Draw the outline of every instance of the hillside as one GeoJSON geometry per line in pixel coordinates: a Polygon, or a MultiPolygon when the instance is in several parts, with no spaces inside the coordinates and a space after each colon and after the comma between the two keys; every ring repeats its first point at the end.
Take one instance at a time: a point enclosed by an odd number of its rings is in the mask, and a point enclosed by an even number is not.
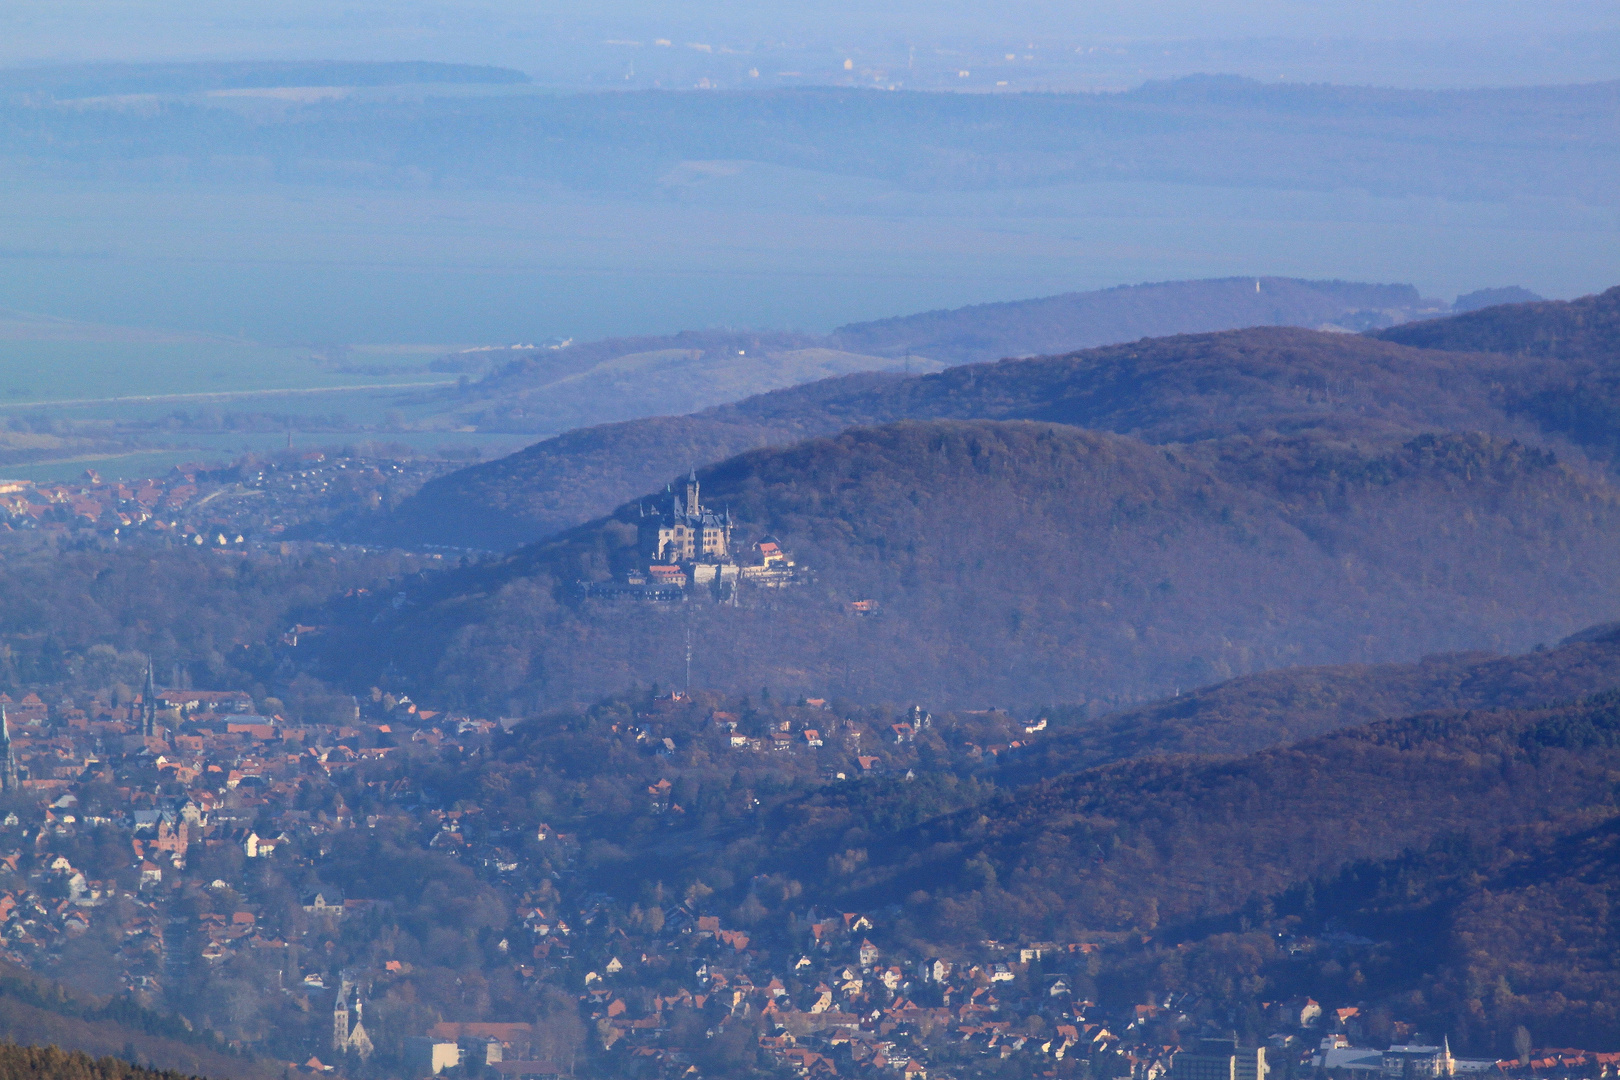
{"type": "Polygon", "coordinates": [[[1423,348],[1569,359],[1588,359],[1613,365],[1620,357],[1620,285],[1604,292],[1575,300],[1500,304],[1450,317],[1409,323],[1374,332],[1371,336],[1384,340],[1423,348]]]}
{"type": "Polygon", "coordinates": [[[1143,338],[1271,325],[1362,330],[1443,311],[1442,304],[1423,300],[1411,285],[1382,285],[1269,277],[1151,283],[925,313],[843,326],[832,337],[845,349],[888,356],[917,355],[959,364],[1033,355],[1046,355],[1143,338]]]}
{"type": "MultiPolygon", "coordinates": [[[[1609,912],[1620,884],[1612,771],[1620,760],[1620,700],[1610,694],[1566,707],[1526,711],[1440,712],[1376,724],[1234,760],[1165,759],[1125,764],[1031,784],[890,835],[863,834],[867,864],[835,887],[835,905],[904,901],[909,930],[924,940],[1059,938],[1134,930],[1155,933],[1164,944],[1122,962],[1164,989],[1196,989],[1239,998],[1232,983],[1249,976],[1256,993],[1314,992],[1327,1001],[1383,999],[1461,1038],[1526,1022],[1548,1042],[1620,1045],[1620,1010],[1609,912]],[[1317,937],[1347,925],[1371,938],[1363,947],[1335,947],[1317,937]],[[1277,933],[1303,946],[1292,956],[1279,948],[1277,933]]],[[[784,815],[814,816],[816,829],[789,829],[792,844],[778,843],[783,864],[811,865],[835,852],[852,819],[851,797],[833,791],[784,815]]]]}
{"type": "Polygon", "coordinates": [[[659,484],[674,472],[750,448],[836,432],[850,425],[937,418],[1035,419],[1127,434],[1155,443],[1206,440],[1248,432],[1324,430],[1362,439],[1449,429],[1496,431],[1528,438],[1536,429],[1507,416],[1497,400],[1501,381],[1529,378],[1529,362],[1408,348],[1356,336],[1289,328],[1257,328],[1141,341],[1060,356],[963,366],[928,375],[831,379],[764,395],[687,417],[665,417],[586,429],[536,444],[516,454],[435,480],[402,505],[388,531],[401,539],[474,547],[509,548],[589,519],[659,484]]]}
{"type": "Polygon", "coordinates": [[[181,1020],[150,1011],[128,998],[105,999],[79,993],[7,962],[0,965],[0,1039],[23,1047],[0,1044],[0,1074],[11,1080],[34,1076],[49,1080],[169,1080],[184,1074],[245,1080],[271,1080],[283,1070],[271,1061],[229,1053],[221,1042],[181,1020]],[[125,1060],[91,1061],[91,1057],[118,1055],[125,1060]],[[166,1070],[155,1074],[145,1069],[166,1070]],[[135,1060],[147,1069],[134,1067],[135,1060]]]}
{"type": "Polygon", "coordinates": [[[1422,300],[1411,286],[1246,278],[1158,283],[927,313],[844,327],[830,334],[710,330],[542,346],[470,350],[441,357],[432,368],[464,377],[454,390],[424,392],[414,402],[416,427],[553,434],[573,428],[640,417],[687,413],[786,387],[857,372],[885,370],[926,373],[954,364],[1033,354],[1048,354],[1146,337],[1270,324],[1360,329],[1439,312],[1440,304],[1422,300]]]}
{"type": "Polygon", "coordinates": [[[1539,377],[1528,382],[1504,387],[1504,404],[1508,412],[1581,446],[1588,454],[1613,466],[1620,465],[1620,286],[1603,293],[1574,300],[1497,305],[1449,319],[1415,323],[1379,333],[1381,339],[1434,349],[1480,349],[1544,361],[1539,377]]]}
{"type": "Polygon", "coordinates": [[[142,1068],[119,1058],[107,1057],[96,1059],[79,1052],[64,1051],[54,1046],[0,1044],[0,1076],[8,1080],[183,1080],[185,1074],[172,1071],[156,1071],[142,1068]]]}
{"type": "MultiPolygon", "coordinates": [[[[1158,449],[1131,438],[1036,422],[935,421],[862,428],[780,449],[749,452],[700,473],[707,503],[731,508],[742,543],[772,533],[816,573],[812,585],[734,608],[687,606],[697,644],[692,677],[699,685],[838,693],[861,701],[919,698],[932,704],[1128,703],[1262,669],[1294,664],[1382,661],[1455,649],[1524,650],[1620,611],[1620,505],[1612,489],[1522,445],[1478,436],[1442,436],[1357,448],[1325,437],[1246,441],[1229,458],[1158,449]],[[846,603],[874,600],[878,617],[850,617],[846,603]]],[[[576,579],[607,579],[635,558],[635,502],[601,520],[489,563],[413,585],[403,608],[337,610],[376,651],[366,655],[351,637],[332,662],[355,665],[356,680],[387,664],[433,677],[442,693],[504,709],[591,696],[629,684],[678,680],[685,655],[665,609],[574,601],[576,579]]]]}
{"type": "Polygon", "coordinates": [[[1126,1019],[1145,995],[1187,994],[1193,1023],[1237,1024],[1264,1038],[1264,1003],[1309,994],[1328,1008],[1357,1005],[1370,1040],[1388,1036],[1391,1018],[1447,1033],[1459,1051],[1498,1055],[1517,1024],[1530,1024],[1540,1045],[1620,1046],[1612,930],[1620,807],[1612,780],[1620,760],[1620,694],[1522,710],[1442,710],[1367,725],[1241,757],[1158,757],[997,786],[961,776],[965,756],[1011,729],[1005,714],[937,715],[907,742],[881,734],[898,711],[835,703],[838,734],[819,752],[730,750],[710,717],[722,707],[750,734],[828,723],[816,704],[783,707],[759,693],[727,700],[702,691],[683,701],[643,690],[594,705],[561,709],[516,728],[487,752],[459,759],[445,799],[491,793],[518,833],[545,822],[579,828],[587,886],[620,897],[673,881],[728,926],[747,926],[752,948],[794,962],[817,912],[870,912],[883,954],[981,963],[1017,941],[1090,942],[1101,946],[1082,960],[1061,950],[1018,976],[1037,987],[1060,975],[1126,1019]],[[827,768],[847,769],[866,750],[891,765],[889,775],[827,783],[827,768]],[[640,797],[661,777],[682,812],[640,797]],[[542,801],[493,795],[539,789],[560,794],[542,801]]]}
{"type": "Polygon", "coordinates": [[[998,783],[1025,781],[1143,755],[1238,755],[1363,724],[1432,710],[1526,708],[1556,704],[1620,687],[1620,632],[1610,623],[1576,635],[1554,647],[1509,657],[1475,653],[1433,655],[1414,663],[1364,664],[1286,668],[1242,677],[1101,717],[1062,707],[1048,710],[1052,731],[1029,750],[1012,757],[996,771],[998,783]]]}
{"type": "Polygon", "coordinates": [[[918,357],[907,361],[853,351],[826,337],[805,334],[702,331],[656,337],[624,338],[559,346],[452,354],[433,364],[436,369],[473,372],[497,356],[504,360],[475,381],[466,381],[453,390],[429,392],[420,397],[429,410],[414,426],[437,429],[554,433],[606,421],[691,412],[773,390],[858,372],[886,370],[937,371],[945,365],[918,357]]]}
{"type": "Polygon", "coordinates": [[[456,389],[423,393],[415,404],[426,409],[413,423],[421,427],[551,434],[573,428],[643,416],[687,413],[774,390],[855,372],[885,370],[926,373],[954,364],[1023,355],[1059,353],[1115,342],[1260,325],[1289,325],[1361,329],[1441,311],[1436,303],[1422,300],[1411,286],[1245,278],[1158,283],[927,313],[844,327],[829,335],[716,329],[545,346],[468,350],[441,358],[432,368],[464,376],[456,389]]]}
{"type": "Polygon", "coordinates": [[[1607,695],[1564,707],[1534,710],[1436,712],[1369,725],[1235,759],[1146,759],[1057,777],[1009,790],[963,815],[929,826],[931,849],[918,845],[918,834],[898,833],[871,850],[871,867],[847,887],[852,899],[918,888],[936,889],[936,911],[954,893],[954,905],[971,905],[980,926],[998,937],[1051,931],[1072,933],[1154,927],[1236,911],[1248,903],[1363,860],[1390,858],[1456,833],[1487,837],[1506,829],[1573,821],[1596,823],[1620,811],[1607,773],[1620,761],[1620,699],[1607,695]],[[962,867],[980,856],[994,868],[995,887],[962,867]],[[1331,842],[1315,843],[1310,834],[1323,825],[1331,828],[1331,842]],[[1080,851],[1101,853],[1101,861],[1071,858],[1080,851]]]}

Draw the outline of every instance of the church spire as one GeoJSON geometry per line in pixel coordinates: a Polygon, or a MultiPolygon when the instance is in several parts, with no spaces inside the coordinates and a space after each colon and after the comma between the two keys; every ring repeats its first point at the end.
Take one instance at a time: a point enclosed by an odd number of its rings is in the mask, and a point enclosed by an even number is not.
{"type": "Polygon", "coordinates": [[[149,657],[142,697],[141,732],[144,737],[153,737],[156,733],[156,691],[153,665],[149,657]]]}
{"type": "Polygon", "coordinates": [[[3,744],[4,763],[0,763],[0,792],[15,792],[19,787],[18,772],[9,730],[9,723],[4,705],[0,703],[0,744],[3,744]]]}

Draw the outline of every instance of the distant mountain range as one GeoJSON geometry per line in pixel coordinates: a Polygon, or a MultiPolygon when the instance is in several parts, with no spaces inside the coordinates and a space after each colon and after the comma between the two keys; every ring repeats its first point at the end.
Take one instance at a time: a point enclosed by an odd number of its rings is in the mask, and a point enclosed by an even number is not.
{"type": "Polygon", "coordinates": [[[1363,331],[1445,312],[1445,305],[1421,298],[1414,287],[1276,278],[1235,278],[1147,284],[934,312],[843,327],[830,334],[714,330],[532,347],[471,350],[441,358],[434,369],[465,376],[456,390],[422,395],[427,412],[419,427],[550,433],[609,421],[691,412],[771,390],[860,371],[927,373],[953,364],[1050,353],[1148,337],[1265,325],[1363,331]]]}
{"type": "MultiPolygon", "coordinates": [[[[676,471],[748,449],[832,433],[850,425],[918,418],[1038,419],[1125,433],[1157,443],[1191,441],[1230,435],[1325,428],[1366,435],[1437,430],[1485,430],[1528,438],[1552,437],[1562,447],[1576,440],[1605,453],[1603,418],[1573,428],[1563,407],[1569,362],[1550,370],[1540,357],[1491,357],[1406,347],[1348,334],[1278,328],[1154,339],[1054,357],[958,367],[930,376],[858,375],[782,390],[688,416],[653,418],[572,431],[510,456],[435,480],[402,506],[387,533],[397,538],[475,548],[509,548],[588,519],[668,479],[676,471]]],[[[1620,305],[1620,292],[1591,301],[1597,307],[1620,305]]]]}
{"type": "Polygon", "coordinates": [[[851,351],[890,356],[912,354],[957,363],[1056,353],[1142,338],[1270,325],[1361,331],[1447,312],[1446,305],[1422,298],[1414,287],[1268,277],[1153,283],[1004,303],[988,304],[849,325],[834,332],[834,340],[851,351]]]}

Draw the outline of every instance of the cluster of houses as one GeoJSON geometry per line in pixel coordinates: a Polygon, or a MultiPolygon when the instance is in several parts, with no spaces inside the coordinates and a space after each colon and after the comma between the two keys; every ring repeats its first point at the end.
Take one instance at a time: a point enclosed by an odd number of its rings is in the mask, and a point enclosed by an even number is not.
{"type": "Polygon", "coordinates": [[[454,467],[446,461],[391,460],[309,450],[292,451],[270,457],[250,456],[228,465],[182,464],[157,477],[134,480],[104,480],[93,468],[71,483],[0,479],[0,531],[28,531],[61,538],[91,536],[124,540],[147,535],[200,546],[230,548],[279,539],[291,524],[323,516],[333,505],[379,507],[386,491],[398,494],[454,467]]]}
{"type": "MultiPolygon", "coordinates": [[[[582,860],[578,836],[530,823],[521,837],[496,807],[434,803],[393,767],[416,754],[476,760],[510,722],[441,713],[380,691],[341,723],[291,724],[243,692],[162,690],[150,683],[134,701],[0,695],[5,718],[0,788],[8,801],[0,827],[0,955],[48,974],[76,937],[116,919],[118,982],[135,994],[161,994],[180,959],[226,978],[236,963],[274,958],[286,981],[275,989],[332,1009],[331,1030],[300,1070],[337,1073],[380,1053],[415,1080],[439,1073],[542,1077],[571,1072],[561,1053],[624,1055],[643,1076],[686,1077],[694,1067],[691,1031],[719,1040],[744,1035],[761,1064],[809,1075],[926,1080],[971,1074],[988,1061],[1025,1075],[1082,1076],[1101,1053],[1141,1080],[1190,1071],[1204,1057],[1163,1041],[1171,1031],[1191,1029],[1189,1001],[1173,997],[1112,1013],[1086,999],[1096,942],[969,942],[952,956],[914,957],[891,946],[883,913],[797,909],[791,939],[707,907],[699,894],[639,911],[573,884],[582,860]],[[269,918],[247,872],[227,880],[198,872],[211,848],[316,880],[320,853],[334,834],[375,825],[332,794],[348,783],[378,790],[390,813],[414,822],[419,840],[504,886],[516,905],[498,939],[499,961],[522,988],[566,987],[577,1001],[582,1047],[528,1024],[456,1015],[405,1034],[377,1022],[390,985],[413,978],[407,964],[382,957],[374,970],[324,971],[322,939],[367,922],[379,902],[317,886],[302,897],[299,919],[269,918]]],[[[829,771],[906,773],[921,746],[968,762],[973,751],[1036,737],[1035,724],[992,713],[937,720],[922,709],[845,716],[817,698],[759,713],[734,703],[675,694],[627,710],[607,730],[645,769],[646,811],[673,825],[682,755],[759,754],[751,766],[830,778],[829,771]]],[[[1374,1071],[1392,1079],[1491,1071],[1612,1073],[1615,1061],[1575,1050],[1538,1051],[1529,1063],[1466,1061],[1399,1024],[1396,1045],[1371,1050],[1356,1007],[1325,1010],[1309,998],[1272,1004],[1276,1035],[1241,1080],[1264,1080],[1266,1058],[1343,1075],[1374,1071]]],[[[749,791],[738,792],[739,813],[759,805],[749,791]]]]}
{"type": "MultiPolygon", "coordinates": [[[[999,1061],[1017,1055],[1050,1068],[1067,1059],[1071,1068],[1088,1055],[1120,1044],[1103,1023],[1087,1018],[1094,1003],[1075,999],[1063,975],[1038,975],[1041,966],[1068,966],[1096,946],[1045,942],[1008,947],[986,942],[987,951],[1006,960],[958,963],[938,957],[920,963],[888,954],[871,940],[874,921],[860,912],[805,913],[803,946],[785,953],[761,948],[748,931],[726,927],[721,916],[700,914],[686,903],[661,912],[658,951],[614,947],[615,932],[591,932],[597,912],[582,908],[572,926],[528,901],[519,912],[535,959],[606,957],[581,975],[581,1010],[591,1036],[604,1050],[624,1055],[652,1074],[673,1077],[692,1074],[692,1048],[670,1044],[669,1035],[693,1009],[702,1016],[710,1038],[722,1037],[735,1026],[749,1033],[762,1063],[783,1066],[799,1075],[921,1079],[951,1075],[937,1063],[942,1038],[955,1067],[979,1057],[999,1061]]],[[[475,1064],[506,1076],[550,1076],[567,1070],[536,1052],[529,1024],[443,1023],[407,1040],[407,1061],[415,1075],[433,1075],[475,1064]]]]}
{"type": "MultiPolygon", "coordinates": [[[[202,915],[183,926],[184,943],[178,946],[166,905],[188,881],[188,867],[199,851],[229,846],[248,859],[270,859],[294,837],[354,826],[342,812],[313,815],[296,807],[300,791],[368,761],[383,761],[398,745],[387,719],[342,725],[302,725],[255,713],[251,696],[235,691],[157,690],[149,684],[146,693],[116,705],[108,696],[47,702],[33,692],[14,699],[0,692],[0,790],[14,806],[0,822],[0,956],[48,972],[66,941],[105,917],[120,919],[119,982],[140,994],[161,991],[176,946],[214,964],[246,950],[286,951],[290,943],[264,930],[252,910],[202,915]],[[93,867],[74,865],[75,852],[110,829],[122,837],[123,859],[93,867]]],[[[455,744],[457,736],[415,729],[404,738],[431,745],[455,744]]],[[[365,907],[367,901],[348,901],[345,908],[365,907]]],[[[305,908],[319,915],[322,900],[305,908]]]]}

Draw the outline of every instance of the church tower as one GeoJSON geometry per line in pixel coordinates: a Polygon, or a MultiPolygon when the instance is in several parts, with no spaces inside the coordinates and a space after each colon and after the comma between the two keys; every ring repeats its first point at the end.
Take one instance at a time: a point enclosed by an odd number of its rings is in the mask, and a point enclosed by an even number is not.
{"type": "Polygon", "coordinates": [[[363,1024],[363,1004],[356,989],[351,1023],[351,1012],[348,1005],[349,982],[343,978],[334,1004],[332,1038],[332,1048],[337,1054],[355,1053],[364,1061],[371,1056],[374,1047],[363,1024]]]}
{"type": "Polygon", "coordinates": [[[141,735],[148,738],[155,736],[156,732],[157,694],[152,663],[149,659],[142,695],[141,726],[141,735]]]}
{"type": "Polygon", "coordinates": [[[338,1053],[346,1052],[350,1037],[350,1017],[346,997],[346,987],[341,986],[335,1000],[333,1015],[332,1042],[333,1050],[338,1053]]]}
{"type": "Polygon", "coordinates": [[[363,1003],[356,991],[353,1014],[354,1020],[348,1037],[347,1050],[358,1055],[364,1061],[370,1057],[374,1048],[362,1020],[363,1003]]]}
{"type": "Polygon", "coordinates": [[[0,744],[3,748],[4,759],[0,766],[0,792],[11,793],[20,789],[17,766],[4,705],[0,705],[0,744]]]}

